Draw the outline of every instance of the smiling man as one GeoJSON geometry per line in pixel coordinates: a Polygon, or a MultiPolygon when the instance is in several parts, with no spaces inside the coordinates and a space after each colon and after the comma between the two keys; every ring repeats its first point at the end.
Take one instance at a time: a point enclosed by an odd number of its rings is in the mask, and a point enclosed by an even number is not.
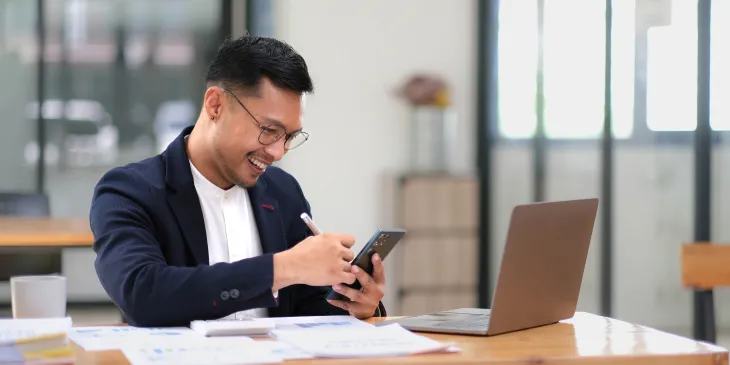
{"type": "Polygon", "coordinates": [[[90,222],[94,236],[95,268],[102,285],[132,326],[187,326],[193,320],[204,319],[349,314],[361,319],[386,314],[382,304],[385,281],[384,266],[377,256],[373,257],[374,271],[372,276],[350,265],[354,238],[349,234],[329,233],[314,235],[299,217],[304,212],[310,213],[310,207],[296,179],[272,164],[308,139],[302,123],[304,95],[314,90],[304,59],[287,45],[275,39],[246,36],[223,44],[208,69],[205,94],[197,123],[183,130],[161,155],[110,170],[103,176],[95,188],[90,210],[90,222]],[[352,301],[326,301],[324,297],[330,285],[352,301]],[[340,284],[358,280],[364,286],[360,292],[340,284]]]}

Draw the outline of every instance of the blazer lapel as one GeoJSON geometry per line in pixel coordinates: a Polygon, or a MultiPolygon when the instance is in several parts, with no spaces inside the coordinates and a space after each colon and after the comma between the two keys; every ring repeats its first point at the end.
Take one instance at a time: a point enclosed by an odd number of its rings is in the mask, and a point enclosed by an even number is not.
{"type": "Polygon", "coordinates": [[[185,146],[185,136],[190,133],[193,127],[188,127],[181,133],[165,152],[166,162],[166,180],[168,187],[167,200],[183,234],[185,241],[197,264],[209,264],[209,259],[205,226],[202,210],[194,184],[185,146]]]}
{"type": "Polygon", "coordinates": [[[209,260],[206,231],[201,208],[196,191],[181,190],[168,195],[168,201],[172,209],[174,215],[182,231],[185,241],[193,256],[198,264],[208,264],[209,260]]]}
{"type": "Polygon", "coordinates": [[[284,234],[283,225],[277,200],[266,192],[266,184],[262,175],[254,187],[247,189],[257,225],[263,253],[275,253],[283,251],[287,249],[286,238],[284,234]]]}

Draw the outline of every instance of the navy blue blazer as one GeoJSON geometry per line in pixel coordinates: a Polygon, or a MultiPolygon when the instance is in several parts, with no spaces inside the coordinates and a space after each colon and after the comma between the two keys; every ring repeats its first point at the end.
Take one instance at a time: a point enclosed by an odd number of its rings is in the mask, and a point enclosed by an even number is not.
{"type": "MultiPolygon", "coordinates": [[[[95,188],[90,209],[90,224],[94,236],[95,268],[103,288],[122,311],[131,326],[188,326],[191,320],[220,318],[239,311],[255,308],[268,308],[269,316],[333,315],[348,313],[326,302],[324,296],[329,288],[295,285],[281,289],[275,299],[271,290],[273,283],[273,254],[290,248],[312,233],[300,218],[302,212],[312,213],[298,183],[291,175],[276,167],[270,166],[254,186],[248,190],[262,245],[263,255],[231,263],[209,264],[205,226],[198,196],[194,185],[183,137],[191,132],[192,126],[187,128],[159,155],[134,163],[112,169],[102,177],[95,188]]],[[[385,314],[381,303],[379,314],[385,314]]]]}

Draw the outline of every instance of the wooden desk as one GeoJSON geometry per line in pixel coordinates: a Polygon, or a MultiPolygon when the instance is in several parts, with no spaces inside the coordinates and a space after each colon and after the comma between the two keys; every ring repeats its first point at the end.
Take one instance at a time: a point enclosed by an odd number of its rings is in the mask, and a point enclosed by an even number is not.
{"type": "MultiPolygon", "coordinates": [[[[492,337],[460,336],[424,334],[439,341],[453,342],[462,348],[462,352],[451,354],[437,354],[375,359],[322,359],[287,361],[283,363],[300,364],[367,364],[390,363],[413,364],[631,364],[655,364],[659,365],[690,364],[710,364],[715,365],[728,364],[728,351],[722,348],[636,325],[586,313],[578,313],[574,318],[554,325],[492,337]]],[[[87,352],[73,344],[77,352],[77,365],[96,365],[129,364],[121,351],[87,352]]]]}
{"type": "Polygon", "coordinates": [[[93,242],[93,236],[90,229],[88,219],[42,218],[22,218],[0,217],[0,248],[53,248],[57,249],[71,247],[90,247],[93,242]]]}

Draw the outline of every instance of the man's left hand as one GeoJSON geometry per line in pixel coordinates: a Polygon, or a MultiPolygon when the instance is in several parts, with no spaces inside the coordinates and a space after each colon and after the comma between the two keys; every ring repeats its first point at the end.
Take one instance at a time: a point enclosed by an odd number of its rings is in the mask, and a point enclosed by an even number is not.
{"type": "Polygon", "coordinates": [[[351,267],[351,271],[356,277],[363,290],[357,290],[341,284],[333,286],[333,290],[349,298],[351,302],[336,300],[328,300],[329,303],[342,309],[347,310],[349,314],[359,319],[365,319],[373,316],[381,300],[384,296],[385,282],[384,266],[378,254],[372,255],[373,271],[373,276],[369,275],[362,269],[354,265],[351,267]]]}

